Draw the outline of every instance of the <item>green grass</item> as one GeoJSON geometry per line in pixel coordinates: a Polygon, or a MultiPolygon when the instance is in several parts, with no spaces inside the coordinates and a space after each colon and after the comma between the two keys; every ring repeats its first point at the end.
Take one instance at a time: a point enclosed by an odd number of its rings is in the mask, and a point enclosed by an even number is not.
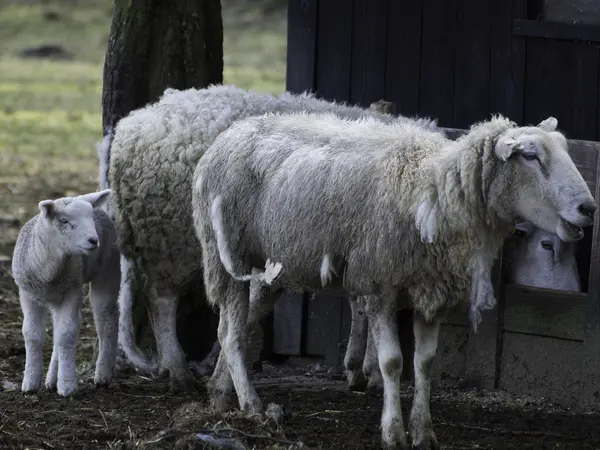
{"type": "MultiPolygon", "coordinates": [[[[64,0],[60,1],[0,0],[0,213],[20,209],[30,213],[42,196],[69,191],[82,191],[95,188],[97,164],[94,145],[101,137],[101,99],[103,62],[112,13],[112,0],[64,0]],[[20,57],[21,51],[29,47],[47,44],[59,45],[74,57],[69,60],[47,60],[20,57]]],[[[286,26],[285,0],[264,0],[273,7],[266,14],[262,10],[263,4],[241,0],[222,0],[224,31],[224,82],[259,91],[278,93],[285,89],[286,26]]]]}

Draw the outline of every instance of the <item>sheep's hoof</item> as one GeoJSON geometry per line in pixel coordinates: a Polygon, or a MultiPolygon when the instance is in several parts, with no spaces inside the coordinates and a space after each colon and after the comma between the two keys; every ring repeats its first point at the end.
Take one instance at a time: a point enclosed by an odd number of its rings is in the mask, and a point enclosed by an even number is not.
{"type": "Polygon", "coordinates": [[[217,412],[224,413],[229,411],[235,408],[235,403],[236,399],[234,393],[235,392],[229,392],[213,390],[209,395],[210,401],[210,405],[213,410],[217,412]]]}
{"type": "Polygon", "coordinates": [[[109,387],[111,383],[109,382],[111,381],[106,381],[104,382],[95,382],[95,388],[98,389],[105,389],[109,387]]]}
{"type": "Polygon", "coordinates": [[[46,383],[45,386],[46,390],[49,392],[53,393],[57,391],[57,387],[56,383],[46,383]]]}
{"type": "Polygon", "coordinates": [[[439,450],[440,447],[434,432],[431,430],[426,433],[427,438],[418,444],[413,444],[412,448],[416,450],[439,450]]]}
{"type": "Polygon", "coordinates": [[[201,387],[194,377],[189,373],[184,376],[179,377],[177,376],[171,376],[169,382],[169,388],[171,393],[191,393],[196,392],[201,390],[201,387]]]}

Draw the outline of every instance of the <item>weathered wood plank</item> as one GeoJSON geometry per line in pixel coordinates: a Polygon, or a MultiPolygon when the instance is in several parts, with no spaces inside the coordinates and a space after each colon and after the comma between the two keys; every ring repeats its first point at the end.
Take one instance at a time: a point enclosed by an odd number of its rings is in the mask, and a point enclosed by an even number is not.
{"type": "Polygon", "coordinates": [[[316,37],[317,29],[317,12],[318,0],[289,0],[288,5],[287,61],[286,68],[286,90],[297,93],[307,90],[314,90],[315,86],[316,37]]]}
{"type": "MultiPolygon", "coordinates": [[[[524,119],[525,74],[526,60],[527,50],[525,38],[511,36],[511,41],[509,57],[509,75],[506,80],[505,96],[506,94],[505,114],[518,123],[522,123],[524,119]]],[[[527,17],[527,0],[511,0],[511,16],[517,18],[523,18],[527,17]]]]}
{"type": "Polygon", "coordinates": [[[273,330],[273,352],[277,354],[286,355],[301,355],[302,348],[304,296],[300,294],[294,294],[285,292],[275,303],[274,309],[273,330]]]}
{"type": "Polygon", "coordinates": [[[514,332],[576,340],[584,340],[586,321],[587,295],[583,293],[559,291],[534,288],[511,284],[507,284],[505,288],[504,315],[504,330],[514,332]]]}
{"type": "Polygon", "coordinates": [[[527,90],[525,98],[525,121],[529,123],[537,123],[550,115],[557,117],[560,129],[565,131],[569,137],[579,139],[595,139],[597,128],[596,120],[597,104],[598,49],[594,45],[562,41],[555,41],[538,38],[528,38],[527,55],[527,90]]]}
{"type": "Polygon", "coordinates": [[[513,37],[511,17],[527,17],[527,0],[490,1],[491,14],[490,60],[490,75],[488,99],[489,99],[489,113],[502,113],[518,123],[523,120],[523,106],[526,38],[513,37]]]}
{"type": "Polygon", "coordinates": [[[451,126],[453,121],[454,97],[455,56],[457,2],[453,0],[423,0],[421,64],[419,106],[419,114],[438,118],[438,123],[442,126],[451,126]]]}
{"type": "Polygon", "coordinates": [[[323,355],[326,363],[331,365],[335,365],[339,364],[340,357],[339,352],[339,344],[341,340],[341,318],[342,302],[349,301],[344,297],[319,294],[312,295],[308,303],[308,317],[305,349],[307,355],[323,355]]]}
{"type": "Polygon", "coordinates": [[[600,143],[595,141],[588,141],[572,139],[568,139],[569,153],[574,162],[591,191],[593,195],[596,189],[597,178],[596,175],[598,162],[598,158],[600,150],[600,143]]]}
{"type": "Polygon", "coordinates": [[[385,97],[395,103],[399,114],[410,116],[419,113],[419,90],[421,47],[421,24],[423,0],[416,0],[408,2],[402,2],[390,0],[387,18],[388,22],[386,75],[385,76],[385,97]]]}
{"type": "Polygon", "coordinates": [[[343,101],[350,101],[350,86],[352,43],[353,6],[354,0],[329,0],[319,2],[318,15],[318,22],[316,82],[317,96],[330,100],[343,101]]]}
{"type": "MultiPolygon", "coordinates": [[[[595,225],[592,232],[592,253],[590,262],[589,273],[588,301],[587,310],[587,318],[585,334],[587,338],[593,338],[595,342],[599,342],[600,332],[600,226],[597,225],[599,212],[595,216],[595,225]]],[[[597,183],[594,193],[597,207],[600,212],[600,183],[597,183]]],[[[598,158],[597,171],[596,170],[597,177],[600,177],[600,158],[598,158]]]]}
{"type": "Polygon", "coordinates": [[[366,107],[385,96],[386,37],[387,33],[387,12],[388,2],[381,0],[377,1],[367,0],[354,0],[354,12],[352,36],[350,102],[366,107]]]}
{"type": "Polygon", "coordinates": [[[474,122],[488,118],[489,110],[488,97],[490,74],[490,24],[491,18],[490,11],[492,2],[476,0],[462,0],[457,3],[456,48],[454,86],[454,97],[453,126],[462,128],[470,126],[474,122]]]}
{"type": "Polygon", "coordinates": [[[513,34],[516,36],[533,37],[560,40],[564,40],[569,42],[578,41],[583,41],[600,42],[600,26],[589,24],[574,24],[555,22],[532,20],[515,19],[513,22],[513,34]]]}

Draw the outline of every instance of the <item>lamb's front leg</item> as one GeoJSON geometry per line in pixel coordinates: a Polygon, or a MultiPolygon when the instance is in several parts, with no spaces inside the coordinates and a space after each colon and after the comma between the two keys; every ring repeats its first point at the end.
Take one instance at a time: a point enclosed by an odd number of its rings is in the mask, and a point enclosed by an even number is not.
{"type": "Polygon", "coordinates": [[[57,391],[60,396],[67,396],[77,392],[78,384],[76,366],[76,353],[79,334],[80,322],[79,312],[82,301],[82,288],[80,286],[66,292],[61,302],[56,304],[51,305],[53,312],[53,332],[55,336],[58,353],[58,370],[57,391]]]}
{"type": "Polygon", "coordinates": [[[23,334],[26,352],[25,368],[22,386],[22,391],[25,393],[38,391],[42,380],[43,366],[42,352],[44,343],[45,333],[46,309],[38,300],[35,295],[20,289],[19,295],[23,316],[22,334],[23,334]]]}
{"type": "Polygon", "coordinates": [[[415,384],[414,396],[409,425],[413,448],[426,450],[439,448],[435,434],[433,430],[430,409],[430,384],[432,367],[437,350],[440,323],[436,320],[428,324],[420,313],[414,311],[413,326],[415,341],[414,362],[415,384]]]}
{"type": "Polygon", "coordinates": [[[402,372],[403,360],[396,321],[396,290],[385,293],[379,298],[373,296],[368,299],[366,303],[369,324],[377,350],[380,369],[383,381],[384,395],[384,404],[381,418],[382,446],[389,449],[395,448],[408,449],[401,409],[400,388],[400,383],[402,372]]]}
{"type": "MultiPolygon", "coordinates": [[[[58,363],[59,365],[58,356],[59,352],[58,339],[58,333],[53,333],[53,346],[51,358],[47,372],[45,382],[45,386],[48,391],[56,391],[57,387],[58,371],[58,363]]],[[[53,330],[57,328],[55,327],[56,320],[54,316],[55,313],[53,311],[52,316],[53,330]]]]}

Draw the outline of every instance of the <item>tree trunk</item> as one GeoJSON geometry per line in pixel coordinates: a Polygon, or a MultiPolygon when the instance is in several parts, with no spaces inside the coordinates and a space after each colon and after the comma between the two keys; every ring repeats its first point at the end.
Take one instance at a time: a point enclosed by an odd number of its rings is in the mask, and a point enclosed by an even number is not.
{"type": "MultiPolygon", "coordinates": [[[[115,126],[119,120],[134,110],[158,99],[166,88],[184,89],[222,83],[223,61],[222,41],[223,35],[220,0],[115,0],[112,22],[105,58],[102,100],[103,110],[102,122],[104,131],[115,126]]],[[[190,359],[201,359],[211,348],[216,336],[218,317],[206,303],[203,285],[190,291],[194,293],[181,300],[178,315],[178,333],[182,347],[190,359]]],[[[138,342],[142,348],[155,346],[144,301],[134,301],[134,325],[138,342]]],[[[142,298],[140,290],[135,288],[136,299],[142,298]]],[[[144,281],[137,279],[135,284],[140,287],[144,281]]]]}

